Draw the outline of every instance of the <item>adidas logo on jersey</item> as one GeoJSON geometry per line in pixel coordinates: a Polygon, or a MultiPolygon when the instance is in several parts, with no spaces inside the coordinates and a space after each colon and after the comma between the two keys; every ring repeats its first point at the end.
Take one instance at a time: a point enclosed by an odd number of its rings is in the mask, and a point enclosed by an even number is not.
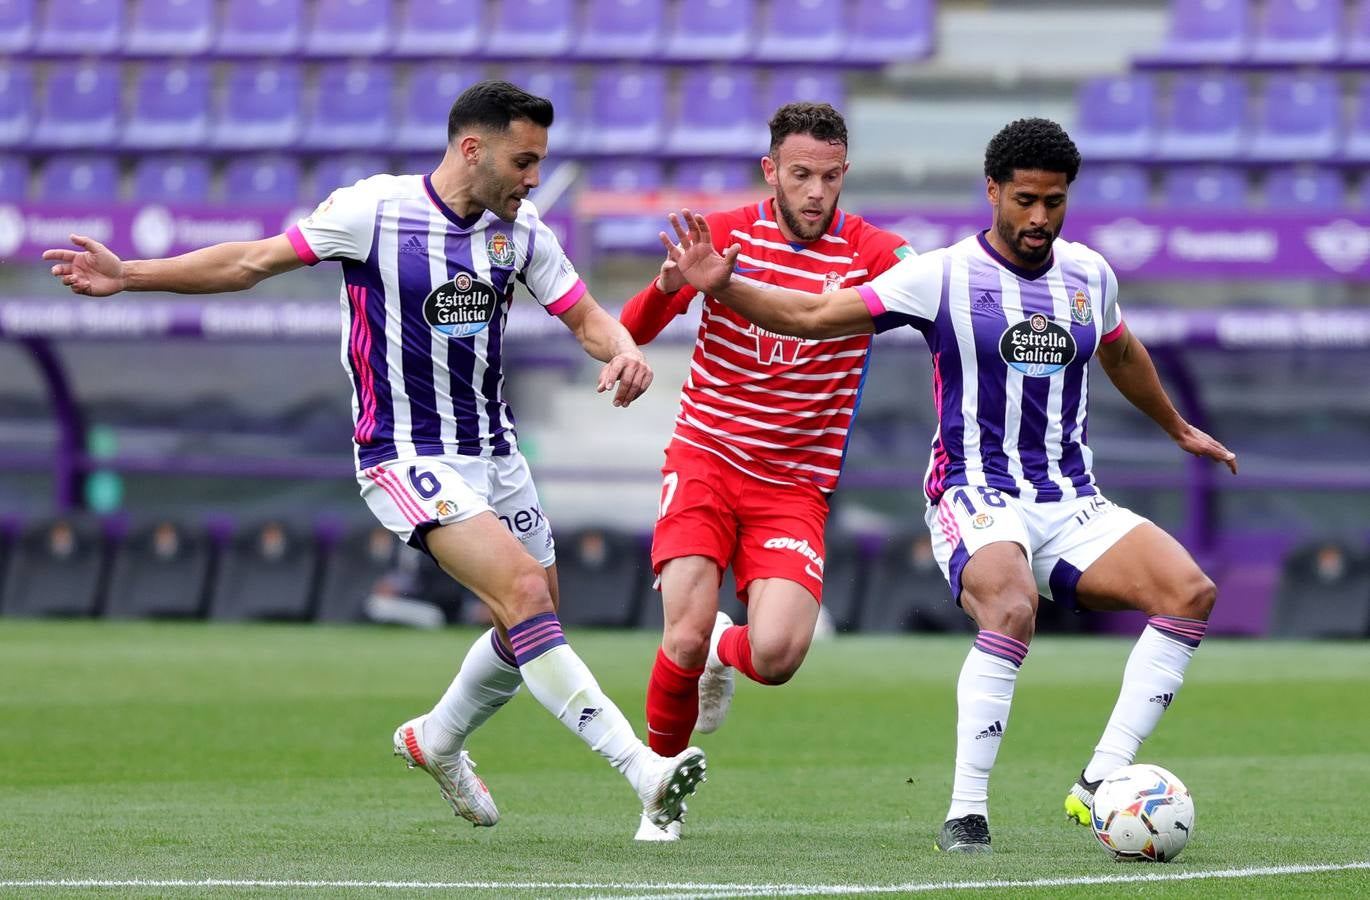
{"type": "Polygon", "coordinates": [[[426,249],[421,239],[416,235],[411,235],[400,247],[400,253],[426,253],[426,249]]]}
{"type": "Polygon", "coordinates": [[[583,733],[584,729],[596,718],[600,715],[602,709],[598,708],[587,707],[582,709],[579,718],[579,723],[577,729],[578,733],[583,733]]]}
{"type": "Polygon", "coordinates": [[[989,726],[976,735],[976,740],[991,738],[1001,738],[1003,734],[1003,727],[1001,721],[997,720],[989,726]]]}
{"type": "Polygon", "coordinates": [[[1173,692],[1164,692],[1150,698],[1150,703],[1160,703],[1164,708],[1168,708],[1173,699],[1173,692]]]}
{"type": "Polygon", "coordinates": [[[973,300],[973,309],[985,312],[999,312],[1001,308],[999,301],[990,291],[983,291],[973,300]]]}

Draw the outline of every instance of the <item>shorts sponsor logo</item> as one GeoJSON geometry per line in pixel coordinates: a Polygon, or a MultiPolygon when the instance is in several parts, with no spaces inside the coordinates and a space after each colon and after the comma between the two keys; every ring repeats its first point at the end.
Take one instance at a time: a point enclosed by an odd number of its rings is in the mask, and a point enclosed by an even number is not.
{"type": "Polygon", "coordinates": [[[485,329],[494,316],[498,305],[498,296],[493,286],[465,272],[459,272],[456,277],[434,289],[424,301],[422,309],[425,320],[434,328],[445,335],[458,338],[471,336],[485,329]]]}
{"type": "Polygon", "coordinates": [[[1088,296],[1083,289],[1077,289],[1072,299],[1071,316],[1073,321],[1081,325],[1088,325],[1093,321],[1092,312],[1088,296]]]}
{"type": "Polygon", "coordinates": [[[496,232],[489,237],[486,248],[488,258],[492,264],[504,267],[510,267],[514,265],[515,257],[513,244],[503,232],[496,232]]]}
{"type": "Polygon", "coordinates": [[[790,550],[798,553],[810,561],[806,566],[806,572],[812,576],[821,580],[824,567],[824,559],[810,545],[807,540],[799,540],[789,537],[776,536],[766,540],[762,546],[766,549],[790,550]],[[816,567],[817,571],[811,571],[816,567]]]}
{"type": "Polygon", "coordinates": [[[980,512],[975,515],[971,521],[972,526],[979,531],[990,527],[995,523],[993,517],[986,513],[980,512]]]}
{"type": "Polygon", "coordinates": [[[1013,324],[1004,331],[1000,339],[999,346],[1001,357],[1011,368],[1030,377],[1049,377],[1063,370],[1077,356],[1077,346],[1074,338],[1068,330],[1053,322],[1043,314],[1035,313],[1027,320],[1013,324]]]}
{"type": "Polygon", "coordinates": [[[499,518],[512,533],[521,537],[546,524],[547,520],[542,510],[535,506],[520,510],[508,515],[500,515],[499,518]]]}

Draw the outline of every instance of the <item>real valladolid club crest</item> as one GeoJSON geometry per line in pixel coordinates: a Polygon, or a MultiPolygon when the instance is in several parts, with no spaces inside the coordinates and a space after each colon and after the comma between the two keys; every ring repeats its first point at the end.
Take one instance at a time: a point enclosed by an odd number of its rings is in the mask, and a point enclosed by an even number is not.
{"type": "Polygon", "coordinates": [[[1081,325],[1089,325],[1092,321],[1092,311],[1088,296],[1083,290],[1077,289],[1073,297],[1071,307],[1071,316],[1073,321],[1081,325]]]}
{"type": "Polygon", "coordinates": [[[505,267],[513,266],[515,259],[514,247],[512,242],[503,232],[496,232],[490,236],[487,242],[487,256],[492,264],[505,267]]]}

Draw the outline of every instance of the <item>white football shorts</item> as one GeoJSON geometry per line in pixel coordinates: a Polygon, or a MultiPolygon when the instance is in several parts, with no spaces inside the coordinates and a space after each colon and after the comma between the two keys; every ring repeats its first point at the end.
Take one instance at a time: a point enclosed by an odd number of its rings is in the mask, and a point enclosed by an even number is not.
{"type": "Polygon", "coordinates": [[[501,456],[423,456],[391,461],[357,472],[362,497],[378,520],[406,543],[426,551],[423,536],[434,527],[461,522],[488,511],[495,514],[538,563],[545,567],[555,562],[555,549],[550,523],[543,513],[527,462],[520,453],[501,456]]]}
{"type": "Polygon", "coordinates": [[[1129,531],[1149,520],[1111,502],[1101,494],[1054,502],[1026,502],[992,488],[959,485],[949,488],[936,506],[929,506],[925,518],[931,533],[933,552],[959,606],[962,570],[974,553],[992,542],[1009,541],[1019,544],[1027,555],[1040,595],[1072,608],[1076,607],[1076,585],[1082,573],[1129,531]]]}

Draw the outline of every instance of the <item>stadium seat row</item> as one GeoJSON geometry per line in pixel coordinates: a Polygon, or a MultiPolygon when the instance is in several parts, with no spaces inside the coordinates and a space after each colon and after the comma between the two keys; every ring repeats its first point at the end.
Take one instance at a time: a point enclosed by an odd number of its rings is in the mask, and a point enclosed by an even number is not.
{"type": "Polygon", "coordinates": [[[777,61],[863,65],[924,57],[931,49],[935,0],[524,0],[163,0],[5,0],[0,3],[0,52],[58,55],[116,54],[174,56],[217,54],[223,56],[306,55],[320,57],[393,55],[411,57],[777,61]]]}
{"type": "MultiPolygon", "coordinates": [[[[396,159],[380,155],[346,154],[322,156],[310,167],[297,157],[274,155],[246,155],[227,160],[219,167],[205,157],[182,154],[146,155],[129,159],[126,168],[116,156],[99,154],[57,154],[32,163],[26,156],[0,154],[0,202],[34,202],[104,204],[112,199],[138,203],[264,205],[314,205],[336,188],[380,172],[423,173],[431,171],[441,156],[431,153],[396,159]]],[[[580,183],[599,190],[646,191],[669,187],[683,191],[718,192],[745,188],[759,180],[759,166],[755,159],[683,160],[669,165],[661,159],[609,158],[591,160],[580,183]]]]}
{"type": "MultiPolygon", "coordinates": [[[[419,593],[451,607],[450,598],[431,596],[452,588],[427,560],[420,561],[426,575],[413,576],[416,555],[379,527],[361,527],[321,539],[310,530],[275,521],[243,526],[215,536],[203,528],[170,521],[150,522],[121,534],[87,518],[62,518],[31,523],[7,541],[0,538],[0,614],[12,616],[89,616],[350,622],[376,618],[367,601],[374,595],[419,593]]],[[[879,631],[934,630],[969,631],[970,622],[951,602],[925,533],[872,542],[838,534],[828,544],[824,605],[839,629],[879,631]]],[[[562,534],[557,541],[562,620],[576,626],[661,628],[661,609],[653,591],[645,537],[592,528],[562,534]]],[[[746,616],[730,576],[721,588],[720,603],[741,621],[746,616]]]]}
{"type": "Polygon", "coordinates": [[[1358,185],[1349,183],[1348,171],[1317,166],[1289,166],[1270,168],[1258,182],[1252,179],[1252,169],[1217,165],[1170,167],[1161,174],[1159,195],[1153,189],[1151,168],[1129,163],[1086,165],[1070,192],[1071,209],[1111,210],[1155,208],[1176,211],[1232,211],[1256,208],[1285,212],[1328,213],[1370,209],[1370,179],[1361,178],[1358,185]]]}
{"type": "MultiPolygon", "coordinates": [[[[253,149],[432,151],[444,146],[450,104],[463,89],[491,73],[481,65],[396,66],[361,63],[324,63],[312,71],[292,63],[241,63],[219,68],[196,62],[160,61],[143,64],[86,61],[76,65],[13,64],[0,68],[0,148],[52,149],[205,149],[225,152],[253,149]]],[[[841,106],[845,93],[839,71],[744,67],[682,69],[626,64],[597,67],[545,66],[507,71],[503,75],[553,102],[556,114],[550,140],[553,152],[589,154],[751,155],[766,146],[765,121],[776,107],[796,99],[823,100],[841,106]]]]}
{"type": "Polygon", "coordinates": [[[1137,62],[1144,66],[1278,65],[1336,63],[1362,65],[1370,61],[1370,0],[1172,0],[1167,40],[1160,51],[1137,62]]]}
{"type": "Polygon", "coordinates": [[[1089,158],[1168,161],[1217,160],[1291,161],[1308,160],[1370,161],[1370,77],[1350,81],[1351,116],[1344,116],[1344,94],[1338,76],[1313,72],[1278,72],[1266,78],[1258,96],[1252,96],[1245,76],[1227,73],[1177,74],[1163,93],[1155,77],[1140,74],[1092,79],[1082,85],[1078,94],[1079,123],[1074,135],[1083,151],[1089,158]]]}

